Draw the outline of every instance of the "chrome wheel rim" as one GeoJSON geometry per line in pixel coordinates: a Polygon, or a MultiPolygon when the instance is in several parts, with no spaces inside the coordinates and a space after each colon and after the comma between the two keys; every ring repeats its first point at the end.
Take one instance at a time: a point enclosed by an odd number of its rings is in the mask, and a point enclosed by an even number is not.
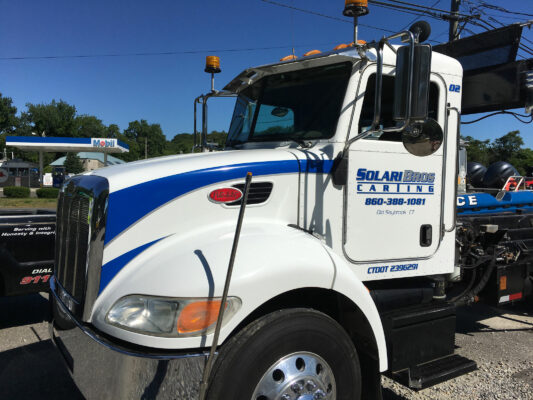
{"type": "Polygon", "coordinates": [[[255,389],[251,400],[336,400],[336,385],[332,369],[324,359],[315,353],[307,352],[296,352],[288,355],[280,359],[270,366],[257,385],[255,389]]]}

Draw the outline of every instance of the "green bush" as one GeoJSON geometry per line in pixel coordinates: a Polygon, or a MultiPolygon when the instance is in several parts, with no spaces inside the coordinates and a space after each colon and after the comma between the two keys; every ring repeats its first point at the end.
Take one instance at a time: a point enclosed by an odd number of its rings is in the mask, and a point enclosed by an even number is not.
{"type": "Polygon", "coordinates": [[[59,193],[59,189],[57,188],[41,188],[36,190],[36,194],[38,198],[57,198],[59,193]]]}
{"type": "Polygon", "coordinates": [[[3,188],[3,192],[5,197],[16,198],[26,198],[30,196],[30,189],[27,187],[8,186],[3,188]]]}

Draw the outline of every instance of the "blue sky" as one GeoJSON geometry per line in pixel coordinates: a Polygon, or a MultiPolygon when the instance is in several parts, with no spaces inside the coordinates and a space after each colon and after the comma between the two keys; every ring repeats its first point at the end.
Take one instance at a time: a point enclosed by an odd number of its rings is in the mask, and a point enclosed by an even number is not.
{"type": "MultiPolygon", "coordinates": [[[[0,58],[17,57],[56,56],[196,51],[195,53],[149,56],[0,60],[0,93],[11,98],[19,110],[24,110],[26,103],[44,103],[61,99],[76,106],[79,114],[95,115],[106,124],[117,123],[123,130],[130,121],[141,119],[160,124],[168,139],[179,133],[192,131],[193,98],[209,90],[209,76],[203,72],[205,55],[219,55],[222,60],[222,72],[216,76],[216,87],[220,88],[241,71],[250,66],[274,62],[289,54],[293,45],[298,56],[311,49],[329,50],[337,44],[351,41],[352,29],[350,24],[290,10],[258,0],[161,1],[106,1],[94,0],[87,2],[58,0],[38,1],[18,1],[0,0],[0,58]]],[[[533,125],[520,124],[512,116],[497,116],[473,125],[463,127],[463,133],[481,139],[498,137],[511,130],[520,129],[528,147],[533,147],[533,125]]],[[[371,5],[370,14],[360,19],[360,23],[397,31],[408,26],[416,17],[371,5]]],[[[284,4],[342,18],[343,0],[278,0],[284,4]]],[[[228,129],[234,100],[216,100],[211,104],[209,129],[228,129]]],[[[510,10],[533,14],[533,0],[505,0],[505,7],[510,10]]],[[[431,23],[433,32],[430,38],[439,41],[447,40],[448,28],[446,22],[425,18],[431,23]]],[[[360,37],[367,40],[378,39],[385,32],[361,26],[360,37]]],[[[502,22],[513,22],[509,15],[491,11],[502,22]]],[[[412,0],[418,4],[431,6],[438,0],[412,0]]],[[[441,0],[435,7],[448,9],[450,0],[441,0]]],[[[533,41],[533,30],[525,29],[524,36],[533,41]]],[[[495,0],[485,0],[493,4],[503,4],[495,0]]]]}

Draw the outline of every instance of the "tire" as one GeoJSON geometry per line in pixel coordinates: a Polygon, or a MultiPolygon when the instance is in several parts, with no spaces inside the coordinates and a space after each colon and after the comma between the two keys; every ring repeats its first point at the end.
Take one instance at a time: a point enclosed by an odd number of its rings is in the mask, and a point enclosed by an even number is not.
{"type": "Polygon", "coordinates": [[[259,400],[300,399],[315,398],[319,399],[354,400],[360,399],[361,385],[361,375],[358,356],[354,346],[347,334],[339,324],[327,315],[311,309],[298,308],[278,311],[268,314],[251,323],[223,345],[216,360],[211,376],[211,383],[207,398],[211,400],[259,400]]]}

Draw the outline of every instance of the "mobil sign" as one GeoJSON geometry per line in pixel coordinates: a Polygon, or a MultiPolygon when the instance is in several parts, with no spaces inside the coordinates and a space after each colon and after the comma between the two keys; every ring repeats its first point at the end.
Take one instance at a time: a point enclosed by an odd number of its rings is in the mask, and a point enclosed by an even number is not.
{"type": "Polygon", "coordinates": [[[96,138],[92,138],[92,147],[99,148],[113,148],[117,147],[117,139],[96,138]]]}

